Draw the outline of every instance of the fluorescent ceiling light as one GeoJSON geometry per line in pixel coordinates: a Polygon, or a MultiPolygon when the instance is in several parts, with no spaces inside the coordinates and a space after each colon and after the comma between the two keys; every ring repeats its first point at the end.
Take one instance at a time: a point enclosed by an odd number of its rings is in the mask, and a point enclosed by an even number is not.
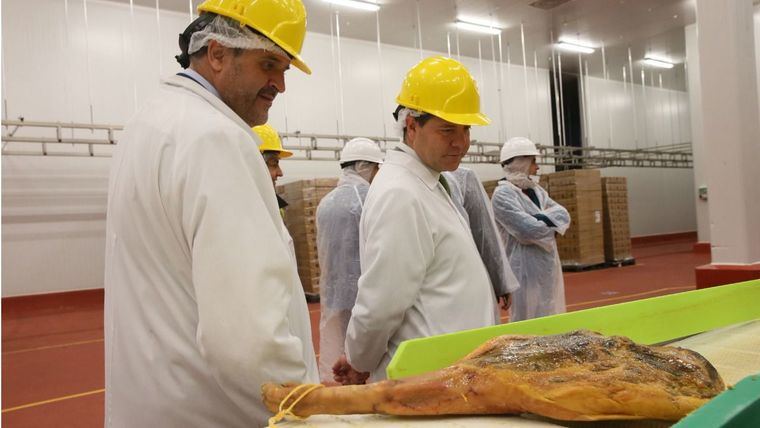
{"type": "Polygon", "coordinates": [[[645,64],[656,67],[669,69],[674,67],[674,64],[670,62],[661,59],[657,59],[649,57],[645,57],[643,61],[645,64]]]}
{"type": "Polygon", "coordinates": [[[380,5],[377,4],[359,0],[322,0],[326,2],[349,7],[362,10],[369,11],[377,11],[380,9],[380,5]]]}
{"type": "Polygon", "coordinates": [[[493,35],[497,35],[501,33],[502,29],[498,27],[493,26],[474,22],[465,20],[458,18],[455,22],[456,26],[461,29],[471,31],[493,35]]]}
{"type": "Polygon", "coordinates": [[[589,54],[594,53],[595,49],[591,47],[565,41],[560,41],[557,45],[558,48],[567,51],[579,53],[589,54]]]}

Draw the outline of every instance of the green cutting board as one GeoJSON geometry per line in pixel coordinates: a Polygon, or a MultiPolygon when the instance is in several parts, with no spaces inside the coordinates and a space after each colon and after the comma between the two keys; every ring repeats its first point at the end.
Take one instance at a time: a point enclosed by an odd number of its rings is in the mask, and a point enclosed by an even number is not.
{"type": "Polygon", "coordinates": [[[387,369],[388,379],[396,379],[436,370],[450,365],[489,339],[503,334],[521,334],[542,335],[557,334],[578,329],[587,329],[607,335],[622,335],[642,344],[653,344],[672,340],[741,322],[760,318],[760,280],[745,282],[674,294],[506,324],[430,337],[409,340],[401,343],[387,369]]]}

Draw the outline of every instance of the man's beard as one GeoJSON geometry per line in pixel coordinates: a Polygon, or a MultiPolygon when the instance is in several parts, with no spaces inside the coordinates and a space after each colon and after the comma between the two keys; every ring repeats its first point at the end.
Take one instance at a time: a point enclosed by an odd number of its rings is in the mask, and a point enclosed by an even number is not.
{"type": "MultiPolygon", "coordinates": [[[[232,86],[232,90],[228,99],[222,99],[239,117],[251,127],[266,124],[268,119],[268,112],[269,108],[257,108],[256,104],[259,100],[259,95],[263,93],[273,98],[277,96],[277,90],[270,86],[265,86],[254,94],[239,86],[232,86]]],[[[236,63],[231,78],[231,82],[240,81],[239,77],[242,73],[240,64],[236,63]]]]}

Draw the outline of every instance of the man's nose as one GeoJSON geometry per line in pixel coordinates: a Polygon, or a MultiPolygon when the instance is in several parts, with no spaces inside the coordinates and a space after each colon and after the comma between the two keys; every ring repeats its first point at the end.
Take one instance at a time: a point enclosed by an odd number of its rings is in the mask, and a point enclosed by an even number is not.
{"type": "Polygon", "coordinates": [[[470,142],[470,136],[468,131],[464,130],[460,130],[455,133],[451,142],[452,146],[466,150],[469,148],[470,142]]]}
{"type": "Polygon", "coordinates": [[[280,93],[284,93],[286,88],[285,81],[285,74],[278,72],[270,77],[270,85],[276,89],[280,93]]]}

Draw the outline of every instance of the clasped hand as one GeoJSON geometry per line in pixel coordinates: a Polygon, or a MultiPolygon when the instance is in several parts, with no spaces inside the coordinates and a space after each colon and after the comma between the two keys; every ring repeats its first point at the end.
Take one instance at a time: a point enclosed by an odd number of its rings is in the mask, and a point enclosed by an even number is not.
{"type": "Polygon", "coordinates": [[[335,381],[343,385],[354,385],[365,384],[369,376],[370,372],[360,372],[354,369],[347,360],[346,356],[342,355],[332,367],[335,381]]]}

